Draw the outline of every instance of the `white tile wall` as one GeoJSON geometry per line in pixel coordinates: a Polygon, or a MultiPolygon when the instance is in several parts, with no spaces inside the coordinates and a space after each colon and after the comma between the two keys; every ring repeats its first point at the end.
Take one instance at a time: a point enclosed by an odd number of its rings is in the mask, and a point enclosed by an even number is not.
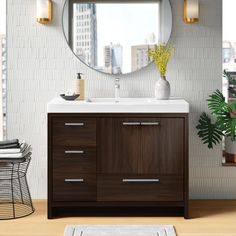
{"type": "MultiPolygon", "coordinates": [[[[54,0],[53,11],[53,23],[49,25],[42,25],[35,22],[36,10],[36,1],[28,0],[8,0],[8,30],[8,93],[7,124],[8,138],[17,137],[22,140],[26,140],[33,145],[33,157],[28,176],[29,183],[33,198],[46,198],[47,174],[47,148],[46,103],[52,98],[72,86],[72,81],[75,77],[77,72],[83,72],[86,78],[86,96],[113,96],[114,80],[109,76],[98,73],[86,67],[75,58],[65,42],[61,27],[61,14],[64,0],[54,0]]],[[[176,47],[176,54],[169,66],[169,71],[167,76],[172,88],[172,96],[180,96],[191,103],[190,128],[190,198],[236,198],[236,172],[234,168],[221,167],[221,150],[219,146],[213,152],[203,145],[197,136],[195,128],[200,112],[207,109],[205,101],[209,94],[221,86],[222,57],[221,52],[222,36],[222,0],[200,0],[200,23],[193,25],[184,24],[182,20],[182,0],[171,0],[174,19],[171,41],[176,47]]],[[[154,65],[152,65],[140,72],[125,76],[121,81],[121,96],[154,96],[154,83],[158,75],[154,65]]]]}

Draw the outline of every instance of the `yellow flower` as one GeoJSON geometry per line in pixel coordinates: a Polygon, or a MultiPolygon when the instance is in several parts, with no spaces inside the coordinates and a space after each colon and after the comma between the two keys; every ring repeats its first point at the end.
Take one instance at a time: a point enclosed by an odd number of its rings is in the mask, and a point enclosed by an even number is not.
{"type": "Polygon", "coordinates": [[[166,75],[167,65],[171,57],[174,53],[175,49],[174,48],[171,44],[166,45],[164,44],[159,44],[161,45],[156,45],[155,50],[149,49],[148,52],[149,57],[153,60],[156,65],[158,70],[159,70],[160,74],[162,77],[166,75]]]}

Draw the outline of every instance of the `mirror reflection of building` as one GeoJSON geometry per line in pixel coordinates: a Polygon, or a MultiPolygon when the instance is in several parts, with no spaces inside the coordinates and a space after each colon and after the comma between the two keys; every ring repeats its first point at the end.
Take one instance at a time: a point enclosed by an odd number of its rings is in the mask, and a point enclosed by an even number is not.
{"type": "Polygon", "coordinates": [[[145,40],[145,44],[141,45],[132,46],[131,49],[131,61],[132,65],[131,69],[132,71],[136,71],[142,69],[142,68],[147,66],[151,61],[151,60],[148,55],[148,50],[151,49],[153,50],[155,47],[156,41],[156,37],[154,32],[153,32],[147,36],[145,40]]]}
{"type": "Polygon", "coordinates": [[[73,34],[74,32],[73,45],[73,49],[77,56],[82,59],[85,63],[93,67],[97,67],[97,25],[96,8],[96,4],[92,3],[83,4],[79,4],[75,3],[77,4],[73,4],[74,27],[73,34]]]}
{"type": "Polygon", "coordinates": [[[104,49],[104,72],[114,74],[120,74],[122,73],[123,57],[123,47],[121,46],[123,45],[110,43],[110,45],[105,46],[104,49]]]}

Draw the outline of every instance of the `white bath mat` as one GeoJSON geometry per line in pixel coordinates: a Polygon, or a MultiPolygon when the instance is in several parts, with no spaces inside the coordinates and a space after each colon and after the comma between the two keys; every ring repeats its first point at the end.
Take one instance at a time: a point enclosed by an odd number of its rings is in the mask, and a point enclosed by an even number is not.
{"type": "Polygon", "coordinates": [[[64,236],[176,236],[175,230],[173,226],[171,225],[67,225],[65,229],[64,236]]]}

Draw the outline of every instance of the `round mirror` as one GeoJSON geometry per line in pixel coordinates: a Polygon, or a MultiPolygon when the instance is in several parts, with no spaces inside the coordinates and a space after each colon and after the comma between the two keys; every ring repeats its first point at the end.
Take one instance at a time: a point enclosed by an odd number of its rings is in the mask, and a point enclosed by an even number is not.
{"type": "Polygon", "coordinates": [[[169,0],[154,0],[148,1],[132,0],[123,2],[114,0],[105,0],[92,2],[89,0],[66,0],[63,10],[63,28],[64,34],[69,46],[75,55],[84,63],[90,67],[98,71],[111,74],[127,74],[141,69],[145,67],[151,62],[148,55],[148,48],[154,48],[156,44],[167,43],[171,35],[172,23],[172,14],[169,0]]]}

